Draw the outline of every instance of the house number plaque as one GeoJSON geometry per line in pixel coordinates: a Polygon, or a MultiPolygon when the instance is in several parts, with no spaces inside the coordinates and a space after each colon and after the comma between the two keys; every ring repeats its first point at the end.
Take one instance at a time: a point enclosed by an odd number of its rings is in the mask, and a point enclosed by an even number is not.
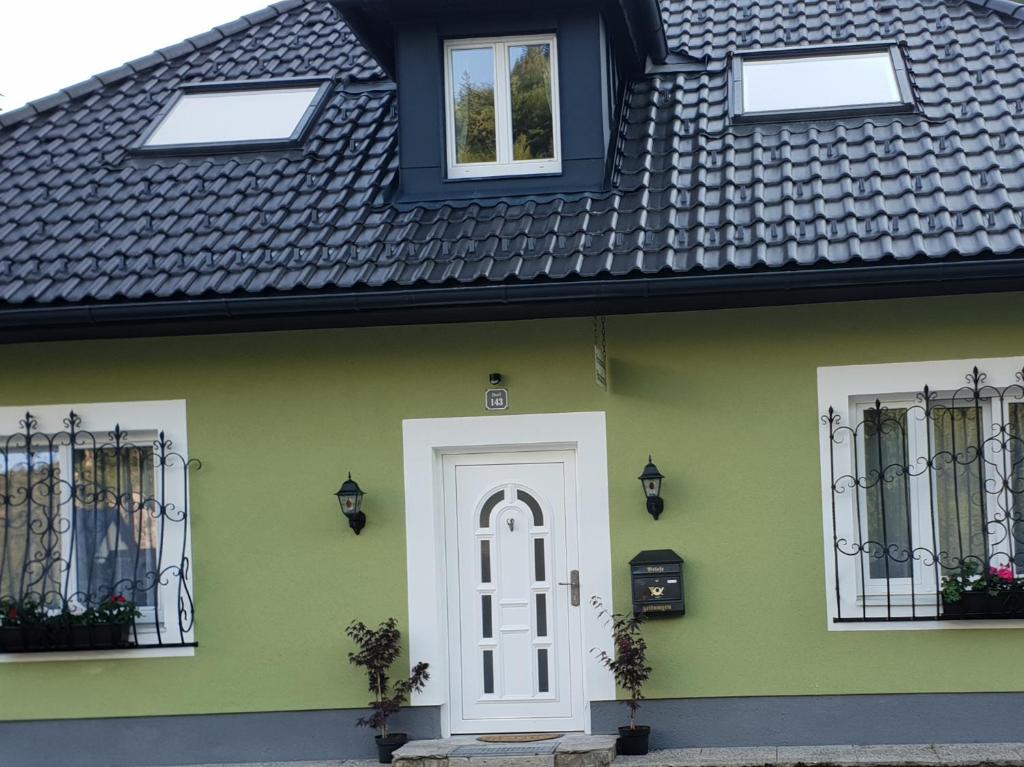
{"type": "Polygon", "coordinates": [[[500,411],[509,409],[509,395],[507,389],[490,389],[486,391],[485,400],[485,406],[488,411],[500,411]]]}

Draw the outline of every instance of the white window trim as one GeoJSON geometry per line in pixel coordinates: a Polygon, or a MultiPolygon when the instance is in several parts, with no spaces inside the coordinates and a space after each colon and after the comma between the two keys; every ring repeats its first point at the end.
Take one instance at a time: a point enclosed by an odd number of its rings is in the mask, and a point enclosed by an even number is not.
{"type": "Polygon", "coordinates": [[[730,95],[730,109],[734,122],[769,122],[800,118],[808,119],[905,112],[914,110],[915,98],[908,68],[898,44],[891,40],[870,41],[816,46],[790,46],[767,49],[750,49],[737,52],[732,63],[730,95]],[[860,54],[881,53],[886,51],[889,56],[899,93],[898,100],[865,104],[861,103],[835,106],[798,107],[775,110],[747,110],[745,106],[745,65],[751,62],[780,61],[788,59],[804,60],[830,56],[847,56],[860,54]]]}
{"type": "MultiPolygon", "coordinates": [[[[926,384],[935,392],[953,392],[966,386],[965,375],[976,365],[987,377],[987,383],[1001,388],[1018,382],[1016,376],[1024,367],[1024,358],[1014,357],[831,367],[818,368],[818,414],[826,414],[832,407],[842,426],[859,423],[864,409],[879,398],[884,405],[916,404],[915,396],[926,384]]],[[[854,623],[834,623],[841,597],[844,614],[851,614],[860,609],[865,592],[857,574],[840,567],[840,594],[836,595],[836,567],[833,544],[832,446],[828,428],[826,424],[821,427],[820,448],[827,628],[831,631],[951,630],[1024,628],[1024,620],[988,620],[964,621],[930,620],[854,623]]],[[[844,523],[850,530],[855,528],[851,492],[836,504],[837,528],[844,523]]],[[[852,454],[847,443],[836,447],[837,476],[847,470],[846,465],[852,465],[852,454]]],[[[930,592],[917,591],[918,605],[935,605],[934,583],[930,592]]],[[[865,596],[870,607],[873,596],[869,588],[865,596]]],[[[909,595],[902,595],[909,606],[909,595]]],[[[985,413],[986,424],[992,416],[985,413]]]]}
{"type": "MultiPolygon", "coordinates": [[[[38,431],[52,434],[67,430],[64,421],[72,411],[82,417],[81,429],[99,434],[110,432],[117,426],[127,433],[150,435],[161,430],[171,443],[173,451],[188,459],[186,402],[182,400],[109,403],[82,403],[38,406],[30,405],[0,407],[0,425],[18,424],[28,411],[38,421],[38,431]]],[[[128,650],[110,650],[22,653],[0,653],[0,663],[124,659],[195,656],[195,647],[170,646],[164,647],[155,646],[128,650]]],[[[167,502],[179,509],[191,508],[186,495],[186,483],[182,474],[187,470],[176,463],[163,471],[167,502]]],[[[169,525],[165,530],[164,547],[172,551],[180,551],[183,544],[187,556],[192,562],[191,522],[186,526],[169,525]]],[[[176,620],[167,621],[177,603],[176,583],[169,579],[161,594],[163,624],[176,630],[176,620]]],[[[195,600],[194,566],[188,572],[189,590],[195,600]]],[[[140,637],[155,634],[155,628],[144,626],[138,628],[140,637]]],[[[195,626],[185,634],[184,644],[195,642],[195,626]]],[[[161,481],[158,470],[154,478],[158,488],[161,481]]]]}
{"type": "Polygon", "coordinates": [[[499,37],[447,40],[444,47],[446,140],[447,146],[447,174],[449,179],[463,179],[531,175],[546,175],[562,173],[562,164],[557,36],[553,34],[516,37],[499,37]],[[554,158],[549,160],[512,161],[511,100],[507,50],[509,46],[539,44],[551,45],[553,134],[554,158]],[[497,153],[497,161],[492,163],[457,163],[454,112],[454,93],[452,53],[457,50],[476,49],[490,46],[494,52],[495,110],[497,153]]]}
{"type": "Polygon", "coordinates": [[[413,696],[412,705],[442,707],[442,736],[450,736],[450,706],[447,615],[447,592],[442,457],[459,453],[574,449],[577,457],[578,507],[587,511],[580,521],[579,542],[581,572],[585,574],[585,591],[582,609],[584,658],[583,693],[585,731],[590,732],[590,702],[616,700],[615,679],[589,648],[612,652],[611,637],[603,620],[589,605],[590,596],[599,596],[607,606],[612,604],[612,583],[607,456],[606,419],[602,412],[405,420],[403,427],[410,662],[428,661],[435,681],[413,696]]]}

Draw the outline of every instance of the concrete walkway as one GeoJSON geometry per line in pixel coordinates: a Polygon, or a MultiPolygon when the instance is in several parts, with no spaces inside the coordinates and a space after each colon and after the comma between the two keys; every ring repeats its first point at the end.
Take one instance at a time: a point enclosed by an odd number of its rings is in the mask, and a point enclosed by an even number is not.
{"type": "MultiPolygon", "coordinates": [[[[816,766],[824,767],[912,767],[920,765],[934,765],[938,767],[970,767],[978,765],[989,767],[1024,767],[1024,743],[986,744],[780,747],[677,749],[654,751],[642,757],[617,757],[613,765],[619,767],[807,767],[816,766]]],[[[319,761],[315,762],[270,762],[229,765],[179,765],[175,767],[375,767],[376,761],[319,761]]]]}

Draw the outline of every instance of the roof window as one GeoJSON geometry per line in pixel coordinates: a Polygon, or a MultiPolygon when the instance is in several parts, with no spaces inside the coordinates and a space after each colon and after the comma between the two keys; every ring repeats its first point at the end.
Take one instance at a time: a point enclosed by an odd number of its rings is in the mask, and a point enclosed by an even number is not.
{"type": "Polygon", "coordinates": [[[739,119],[775,119],[781,116],[808,114],[827,116],[905,111],[913,107],[913,97],[902,56],[895,45],[875,44],[808,49],[796,48],[741,53],[737,56],[733,71],[733,113],[739,119]]]}
{"type": "Polygon", "coordinates": [[[183,151],[198,149],[208,151],[212,148],[239,149],[284,147],[299,144],[323,100],[327,86],[323,81],[304,82],[261,81],[253,83],[220,83],[186,86],[144,137],[139,148],[144,150],[183,151]]]}

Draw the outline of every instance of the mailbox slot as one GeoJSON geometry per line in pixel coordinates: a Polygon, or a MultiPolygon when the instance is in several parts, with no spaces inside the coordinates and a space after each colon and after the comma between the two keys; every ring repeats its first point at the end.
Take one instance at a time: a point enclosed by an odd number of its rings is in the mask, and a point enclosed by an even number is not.
{"type": "Polygon", "coordinates": [[[683,575],[683,559],[672,550],[643,551],[630,561],[634,614],[650,616],[663,615],[685,615],[685,597],[683,575]]]}

